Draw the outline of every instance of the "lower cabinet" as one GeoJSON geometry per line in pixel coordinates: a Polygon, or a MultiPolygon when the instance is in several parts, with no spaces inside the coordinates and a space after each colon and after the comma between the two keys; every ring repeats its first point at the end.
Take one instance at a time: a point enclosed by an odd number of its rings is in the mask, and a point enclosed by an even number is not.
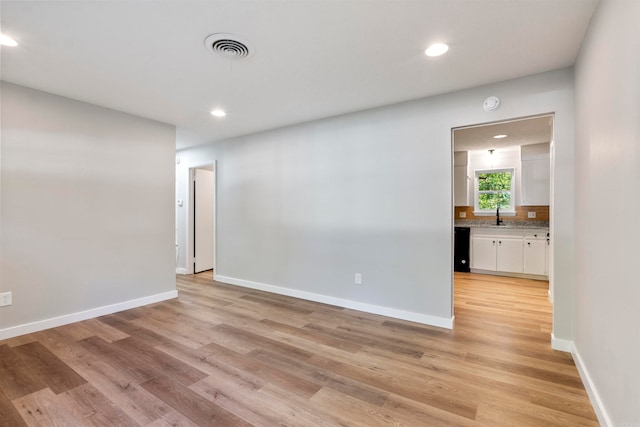
{"type": "Polygon", "coordinates": [[[531,239],[525,238],[524,243],[523,271],[525,274],[546,275],[547,273],[547,244],[546,239],[542,240],[538,239],[531,239]]]}
{"type": "Polygon", "coordinates": [[[499,271],[519,273],[523,272],[523,252],[522,239],[506,238],[498,238],[497,255],[496,270],[499,271]]]}
{"type": "Polygon", "coordinates": [[[493,237],[476,237],[472,238],[472,248],[471,267],[477,269],[492,271],[517,272],[522,273],[523,269],[523,252],[522,239],[495,236],[493,237]]]}
{"type": "Polygon", "coordinates": [[[542,276],[547,275],[547,247],[546,231],[537,230],[531,231],[508,229],[473,229],[471,241],[471,268],[478,270],[537,275],[542,276]]]}
{"type": "Polygon", "coordinates": [[[471,260],[471,268],[493,271],[495,271],[497,266],[497,251],[496,243],[497,241],[495,237],[472,237],[471,260]]]}

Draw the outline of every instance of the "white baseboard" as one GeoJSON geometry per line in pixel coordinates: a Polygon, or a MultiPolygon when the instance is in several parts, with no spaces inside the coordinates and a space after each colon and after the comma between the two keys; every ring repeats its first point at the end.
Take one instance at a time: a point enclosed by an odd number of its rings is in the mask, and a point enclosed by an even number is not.
{"type": "Polygon", "coordinates": [[[178,297],[177,290],[167,292],[163,293],[96,308],[84,311],[56,317],[42,320],[21,325],[14,326],[0,330],[0,340],[6,339],[64,325],[105,315],[166,300],[178,297]]]}
{"type": "Polygon", "coordinates": [[[574,361],[591,402],[599,422],[602,427],[612,427],[613,424],[608,414],[590,375],[574,343],[572,341],[572,353],[574,361]]]}
{"type": "Polygon", "coordinates": [[[572,352],[573,348],[573,341],[569,340],[556,338],[552,332],[551,337],[551,345],[552,349],[560,351],[568,352],[572,352]]]}
{"type": "Polygon", "coordinates": [[[188,273],[186,268],[176,268],[176,274],[187,275],[188,273]]]}
{"type": "Polygon", "coordinates": [[[390,317],[449,329],[453,328],[454,317],[448,318],[437,317],[408,311],[365,303],[298,290],[271,285],[224,276],[215,274],[213,279],[220,282],[293,297],[337,306],[390,317]]]}
{"type": "Polygon", "coordinates": [[[554,334],[551,334],[551,343],[554,350],[569,352],[572,354],[573,359],[591,403],[601,426],[606,427],[614,426],[613,425],[606,411],[598,392],[584,363],[576,347],[574,342],[575,341],[555,338],[554,334]]]}
{"type": "Polygon", "coordinates": [[[540,275],[520,273],[510,272],[505,272],[489,270],[478,269],[474,268],[470,268],[470,272],[478,274],[493,275],[495,276],[521,278],[526,279],[545,281],[549,281],[549,277],[545,275],[540,275]]]}

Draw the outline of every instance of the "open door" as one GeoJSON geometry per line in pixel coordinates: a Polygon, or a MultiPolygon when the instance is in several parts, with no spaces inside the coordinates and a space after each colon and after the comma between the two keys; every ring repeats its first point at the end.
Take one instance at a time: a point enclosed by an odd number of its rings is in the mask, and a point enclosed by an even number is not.
{"type": "Polygon", "coordinates": [[[194,169],[194,176],[194,272],[197,273],[204,271],[213,269],[214,265],[214,177],[213,171],[202,169],[194,169]]]}

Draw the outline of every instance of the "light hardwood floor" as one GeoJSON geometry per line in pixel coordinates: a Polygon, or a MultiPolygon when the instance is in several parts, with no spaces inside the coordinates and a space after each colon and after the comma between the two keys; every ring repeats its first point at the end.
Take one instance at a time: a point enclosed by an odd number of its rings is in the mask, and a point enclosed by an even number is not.
{"type": "Polygon", "coordinates": [[[455,276],[455,329],[451,331],[212,282],[211,272],[177,278],[180,298],[0,342],[0,426],[108,426],[195,426],[277,425],[306,426],[594,426],[598,424],[570,355],[550,349],[551,307],[547,299],[547,282],[459,273],[455,276]]]}

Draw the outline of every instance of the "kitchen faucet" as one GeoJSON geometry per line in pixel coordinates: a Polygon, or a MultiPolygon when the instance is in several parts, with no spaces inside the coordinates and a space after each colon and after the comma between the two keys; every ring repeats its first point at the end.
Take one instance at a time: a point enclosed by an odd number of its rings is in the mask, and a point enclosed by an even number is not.
{"type": "Polygon", "coordinates": [[[503,223],[503,220],[500,219],[499,208],[499,206],[498,205],[496,213],[497,217],[496,221],[496,225],[499,226],[503,223]]]}

